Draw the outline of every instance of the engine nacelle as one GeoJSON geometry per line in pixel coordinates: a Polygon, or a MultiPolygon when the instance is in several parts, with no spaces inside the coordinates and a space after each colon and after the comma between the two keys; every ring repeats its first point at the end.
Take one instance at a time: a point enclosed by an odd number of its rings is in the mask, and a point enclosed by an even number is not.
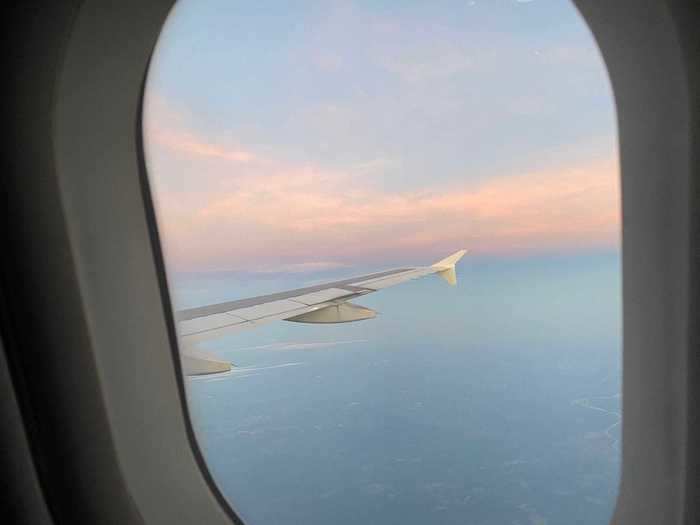
{"type": "Polygon", "coordinates": [[[369,319],[376,317],[377,312],[368,308],[357,305],[348,302],[336,303],[319,309],[286,319],[288,321],[306,323],[341,323],[359,321],[369,319]]]}

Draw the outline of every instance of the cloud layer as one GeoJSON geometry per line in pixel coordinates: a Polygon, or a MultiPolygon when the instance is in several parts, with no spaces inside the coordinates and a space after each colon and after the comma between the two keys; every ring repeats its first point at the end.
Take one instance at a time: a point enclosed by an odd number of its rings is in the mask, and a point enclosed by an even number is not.
{"type": "Polygon", "coordinates": [[[391,259],[415,260],[434,257],[462,247],[484,254],[517,254],[615,247],[619,241],[619,193],[617,159],[605,158],[572,165],[549,166],[535,171],[508,173],[479,182],[459,181],[432,183],[428,173],[420,189],[385,188],[380,182],[385,163],[380,159],[341,169],[274,158],[243,147],[232,140],[212,142],[182,127],[183,119],[162,100],[152,96],[147,102],[145,125],[149,172],[154,185],[161,229],[172,266],[182,269],[267,269],[296,267],[314,269],[336,265],[391,259]]]}

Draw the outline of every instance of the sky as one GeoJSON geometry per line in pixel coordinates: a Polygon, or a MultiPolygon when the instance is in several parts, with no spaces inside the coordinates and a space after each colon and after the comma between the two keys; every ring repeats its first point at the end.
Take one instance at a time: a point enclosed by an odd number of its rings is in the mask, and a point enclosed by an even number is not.
{"type": "Polygon", "coordinates": [[[464,247],[474,256],[513,257],[618,251],[620,221],[617,148],[614,102],[605,67],[589,30],[571,3],[563,0],[401,1],[240,2],[228,0],[179,1],[168,19],[156,48],[148,76],[144,104],[144,143],[168,267],[177,271],[242,270],[268,272],[307,272],[354,266],[429,263],[464,247]]]}

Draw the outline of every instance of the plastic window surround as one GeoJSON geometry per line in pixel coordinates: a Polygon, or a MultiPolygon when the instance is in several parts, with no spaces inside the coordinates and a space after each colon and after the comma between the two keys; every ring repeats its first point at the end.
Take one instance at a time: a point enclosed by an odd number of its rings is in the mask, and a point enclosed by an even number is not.
{"type": "MultiPolygon", "coordinates": [[[[133,515],[134,522],[227,524],[236,519],[208,476],[188,421],[172,320],[140,148],[140,103],[149,57],[172,2],[160,0],[148,2],[84,2],[74,21],[54,95],[53,138],[54,163],[76,275],[112,441],[124,485],[140,516],[133,515]]],[[[669,4],[634,0],[579,0],[575,1],[595,35],[610,72],[618,110],[623,201],[624,399],[622,482],[613,523],[620,525],[690,524],[691,517],[684,511],[690,480],[686,467],[689,384],[686,375],[690,349],[688,340],[691,111],[681,47],[669,4]]]]}

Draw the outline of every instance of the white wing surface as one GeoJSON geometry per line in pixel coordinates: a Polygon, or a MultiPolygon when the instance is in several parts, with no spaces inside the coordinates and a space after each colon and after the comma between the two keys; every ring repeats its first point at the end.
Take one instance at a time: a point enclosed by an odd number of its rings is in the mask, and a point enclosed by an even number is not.
{"type": "Polygon", "coordinates": [[[283,320],[306,323],[337,323],[359,321],[375,317],[376,312],[349,302],[364,295],[427,275],[437,274],[452,285],[456,284],[455,265],[467,251],[461,250],[428,267],[413,267],[396,269],[279,293],[199,307],[176,312],[177,325],[183,357],[182,361],[185,374],[195,375],[225,372],[231,369],[231,364],[203,354],[195,348],[197,342],[218,337],[277,320],[283,320]]]}

